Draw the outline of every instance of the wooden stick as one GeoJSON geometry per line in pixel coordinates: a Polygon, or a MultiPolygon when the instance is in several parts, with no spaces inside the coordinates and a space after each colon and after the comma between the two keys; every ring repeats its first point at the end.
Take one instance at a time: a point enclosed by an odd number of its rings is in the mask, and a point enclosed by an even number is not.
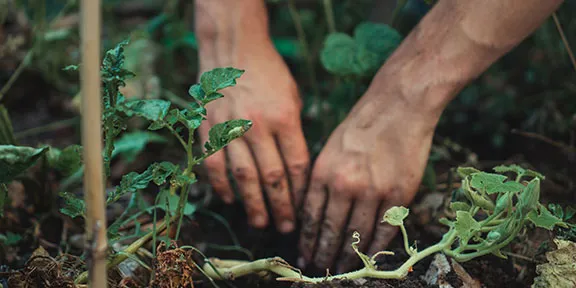
{"type": "Polygon", "coordinates": [[[87,243],[86,247],[89,257],[89,286],[97,288],[107,288],[106,254],[107,249],[104,184],[102,150],[101,107],[100,49],[101,19],[101,0],[81,0],[81,26],[82,52],[81,71],[82,115],[82,139],[85,167],[84,182],[85,200],[87,205],[86,238],[87,243]]]}

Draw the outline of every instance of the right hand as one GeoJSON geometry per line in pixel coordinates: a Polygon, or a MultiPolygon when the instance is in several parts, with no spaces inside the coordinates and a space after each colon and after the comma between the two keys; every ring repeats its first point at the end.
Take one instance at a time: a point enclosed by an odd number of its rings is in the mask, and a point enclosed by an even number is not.
{"type": "Polygon", "coordinates": [[[221,92],[226,96],[207,105],[207,121],[199,128],[200,136],[203,142],[208,141],[208,131],[212,125],[233,119],[247,119],[253,122],[252,128],[244,136],[233,141],[224,149],[207,158],[204,163],[208,171],[209,179],[215,191],[227,203],[233,203],[234,195],[227,174],[227,165],[230,169],[244,201],[245,208],[251,225],[258,228],[264,228],[270,221],[264,199],[264,191],[271,206],[273,219],[279,232],[288,233],[294,229],[296,220],[294,207],[300,204],[306,183],[306,176],[309,165],[309,156],[300,121],[301,101],[296,84],[281,56],[277,52],[269,39],[259,40],[264,43],[228,43],[207,51],[204,58],[201,47],[201,73],[217,67],[231,67],[246,70],[235,86],[221,92]],[[233,49],[218,49],[223,47],[233,49]]]}

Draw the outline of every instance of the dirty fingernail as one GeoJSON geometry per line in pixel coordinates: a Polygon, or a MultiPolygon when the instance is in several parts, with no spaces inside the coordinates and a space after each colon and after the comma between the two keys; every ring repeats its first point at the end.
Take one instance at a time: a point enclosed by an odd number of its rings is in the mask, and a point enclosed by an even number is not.
{"type": "Polygon", "coordinates": [[[285,221],[281,223],[280,227],[280,231],[284,233],[288,233],[293,231],[294,227],[294,225],[292,221],[285,221]]]}
{"type": "Polygon", "coordinates": [[[253,218],[253,225],[259,228],[263,228],[266,224],[266,217],[262,215],[258,215],[253,218]]]}

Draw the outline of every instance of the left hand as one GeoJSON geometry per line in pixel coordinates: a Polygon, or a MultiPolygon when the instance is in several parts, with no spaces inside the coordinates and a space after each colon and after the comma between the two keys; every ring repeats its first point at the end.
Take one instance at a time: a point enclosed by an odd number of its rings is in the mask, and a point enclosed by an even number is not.
{"type": "Polygon", "coordinates": [[[396,234],[396,228],[380,223],[385,211],[392,206],[406,205],[410,203],[416,194],[428,157],[435,125],[438,118],[437,113],[423,113],[423,109],[417,108],[401,93],[390,80],[373,85],[341,125],[333,133],[316,161],[303,210],[303,219],[300,243],[300,252],[306,264],[313,262],[317,268],[329,268],[334,264],[343,240],[343,250],[338,259],[337,272],[341,273],[349,270],[359,263],[359,258],[351,248],[353,231],[358,231],[361,236],[360,249],[370,255],[384,249],[396,234]]]}

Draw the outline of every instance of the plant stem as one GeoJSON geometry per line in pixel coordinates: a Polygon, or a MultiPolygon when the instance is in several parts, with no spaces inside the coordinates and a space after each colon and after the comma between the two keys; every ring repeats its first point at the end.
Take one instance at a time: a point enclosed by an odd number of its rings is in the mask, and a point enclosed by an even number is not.
{"type": "MultiPolygon", "coordinates": [[[[187,203],[189,190],[189,185],[185,185],[181,191],[181,192],[178,204],[179,205],[177,215],[179,217],[175,239],[176,241],[179,237],[183,219],[184,213],[185,204],[187,203]]],[[[194,135],[194,129],[189,129],[188,141],[186,149],[187,155],[187,167],[183,173],[184,176],[188,176],[192,173],[192,169],[194,165],[193,151],[194,135]]]]}
{"type": "MultiPolygon", "coordinates": [[[[565,35],[556,13],[553,13],[553,18],[556,26],[558,30],[564,45],[571,60],[573,66],[576,71],[576,58],[573,53],[571,49],[570,45],[565,35]]],[[[0,97],[1,99],[1,94],[0,97]]]]}
{"type": "Polygon", "coordinates": [[[175,136],[186,151],[188,150],[187,147],[188,147],[186,143],[180,135],[174,129],[174,128],[169,125],[165,126],[168,128],[171,133],[175,136]]]}
{"type": "Polygon", "coordinates": [[[401,227],[400,228],[402,233],[404,245],[404,247],[406,251],[409,256],[413,256],[414,255],[416,251],[415,251],[410,247],[407,232],[403,224],[399,226],[401,227]]]}
{"type": "Polygon", "coordinates": [[[326,19],[329,30],[330,33],[334,33],[337,32],[334,18],[332,0],[323,0],[323,5],[326,19]]]}
{"type": "Polygon", "coordinates": [[[258,273],[264,271],[272,272],[281,276],[277,281],[286,281],[319,283],[320,282],[346,279],[351,280],[361,278],[400,279],[406,277],[414,264],[426,257],[430,255],[450,248],[457,236],[454,230],[449,230],[440,242],[421,251],[413,255],[400,267],[393,271],[381,271],[366,267],[359,270],[334,276],[320,277],[313,278],[304,276],[296,269],[288,265],[283,259],[278,257],[258,260],[251,262],[239,261],[235,260],[231,262],[227,260],[211,259],[209,263],[205,264],[203,268],[211,278],[221,280],[232,279],[254,273],[258,273]],[[218,271],[215,271],[210,264],[217,267],[218,271]]]}
{"type": "Polygon", "coordinates": [[[46,125],[41,126],[32,128],[30,129],[15,133],[15,138],[17,139],[21,139],[26,137],[29,136],[56,130],[70,126],[75,124],[79,122],[79,117],[76,117],[68,119],[53,122],[46,125]]]}
{"type": "Polygon", "coordinates": [[[2,100],[5,95],[15,82],[23,71],[28,66],[31,61],[33,54],[33,49],[32,49],[27,52],[27,53],[24,58],[5,84],[0,91],[0,101],[2,100]]]}
{"type": "MultiPolygon", "coordinates": [[[[119,253],[115,254],[112,259],[109,260],[106,266],[107,270],[108,269],[112,268],[121,263],[129,257],[128,255],[134,254],[152,238],[155,233],[161,232],[165,229],[167,225],[166,221],[159,225],[156,231],[151,231],[145,235],[131,244],[119,253]]],[[[88,279],[88,273],[84,272],[78,276],[75,280],[75,284],[81,284],[85,283],[88,279]]],[[[171,220],[174,221],[175,219],[174,215],[171,220]]]]}
{"type": "Polygon", "coordinates": [[[307,66],[309,81],[309,85],[310,85],[317,103],[319,104],[320,93],[317,85],[315,69],[314,68],[314,62],[312,58],[304,29],[302,25],[300,16],[293,0],[288,0],[288,9],[292,17],[297,34],[297,36],[301,46],[302,52],[305,58],[307,66]]]}

